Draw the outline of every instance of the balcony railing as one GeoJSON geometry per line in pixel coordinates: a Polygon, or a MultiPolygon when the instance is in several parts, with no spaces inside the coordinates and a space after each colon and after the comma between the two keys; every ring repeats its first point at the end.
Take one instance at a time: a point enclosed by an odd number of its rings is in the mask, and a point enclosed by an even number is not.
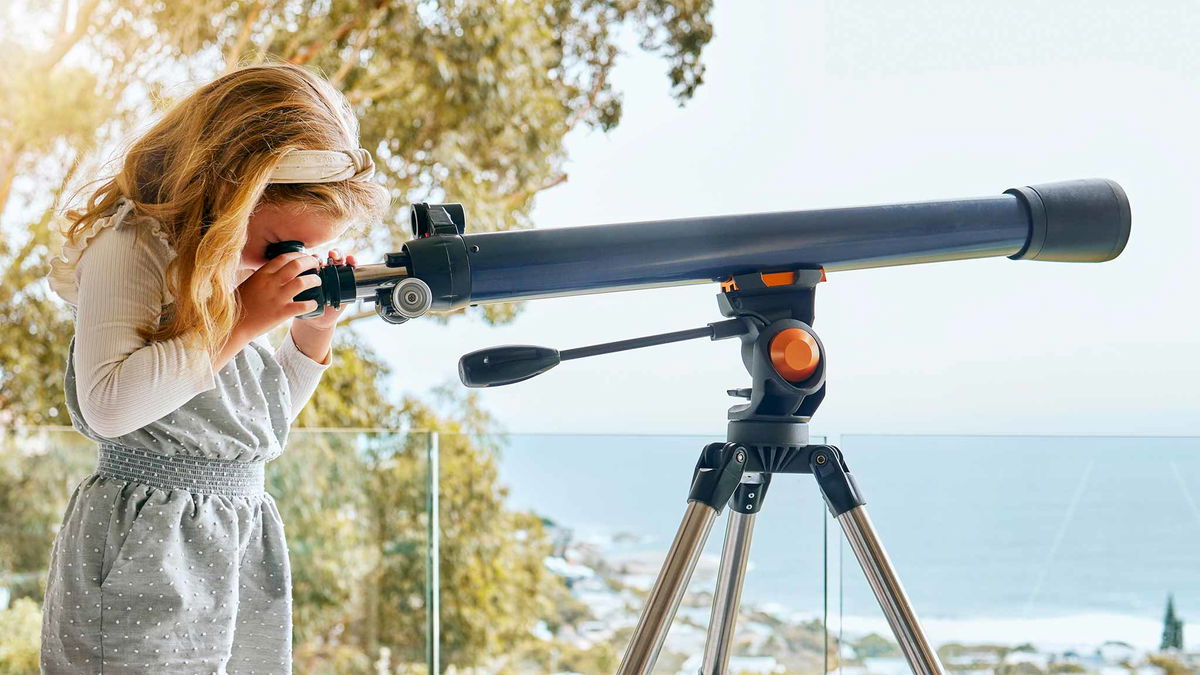
{"type": "MultiPolygon", "coordinates": [[[[683,512],[691,473],[700,449],[715,438],[695,436],[543,435],[469,436],[423,432],[296,429],[283,456],[268,465],[267,484],[284,517],[293,572],[295,671],[347,673],[508,672],[613,672],[683,512]]],[[[1032,672],[1099,672],[1107,667],[1174,662],[1195,670],[1196,630],[1181,650],[1162,648],[1167,600],[1184,620],[1200,615],[1200,437],[844,436],[828,439],[843,449],[884,543],[927,632],[952,672],[990,671],[1007,664],[1032,672]]],[[[776,476],[757,521],[730,672],[907,672],[869,588],[810,476],[776,476]]],[[[36,671],[38,617],[50,547],[71,491],[95,466],[95,444],[66,427],[7,430],[0,445],[0,672],[36,671]]],[[[712,532],[654,672],[697,673],[723,537],[724,513],[712,532]]]]}

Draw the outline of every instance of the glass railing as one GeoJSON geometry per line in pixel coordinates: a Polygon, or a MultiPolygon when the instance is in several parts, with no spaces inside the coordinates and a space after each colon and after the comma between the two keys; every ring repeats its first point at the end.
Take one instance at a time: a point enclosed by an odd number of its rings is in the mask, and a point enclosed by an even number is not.
{"type": "MultiPolygon", "coordinates": [[[[572,625],[560,621],[554,636],[585,651],[557,667],[565,672],[614,673],[683,515],[694,468],[704,446],[719,439],[703,436],[618,436],[510,435],[500,459],[501,475],[513,507],[538,512],[547,522],[556,544],[551,559],[556,572],[567,582],[572,600],[583,606],[570,609],[579,616],[572,625]]],[[[757,519],[735,642],[737,648],[728,672],[820,672],[826,659],[822,610],[825,584],[821,535],[826,507],[810,476],[777,476],[765,497],[771,514],[757,519]]],[[[657,661],[656,673],[699,673],[729,508],[723,510],[712,530],[657,661]]]]}
{"type": "MultiPolygon", "coordinates": [[[[950,672],[1113,672],[1143,668],[1155,672],[1200,672],[1200,633],[1182,631],[1187,642],[1175,649],[1166,616],[1169,597],[1176,617],[1200,617],[1200,437],[844,436],[827,439],[841,448],[866,500],[870,515],[930,640],[950,672]]],[[[590,662],[574,651],[563,672],[613,672],[683,512],[693,465],[710,437],[510,435],[499,465],[511,506],[541,514],[554,536],[553,569],[570,587],[574,623],[561,620],[547,633],[592,653],[590,662]]],[[[873,593],[810,475],[776,475],[756,522],[729,673],[909,673],[873,593]]],[[[698,673],[728,508],[711,534],[658,661],[657,673],[698,673]]]]}
{"type": "MultiPolygon", "coordinates": [[[[957,672],[1200,672],[1200,632],[1183,631],[1183,649],[1163,648],[1168,598],[1173,598],[1174,615],[1194,619],[1200,615],[1200,437],[935,436],[846,436],[839,439],[868,501],[868,508],[929,636],[947,668],[957,672]]],[[[843,634],[843,646],[860,645],[870,635],[888,636],[888,627],[847,546],[831,538],[830,576],[839,580],[831,631],[843,634]]],[[[894,649],[873,638],[864,650],[849,649],[848,666],[868,668],[870,672],[908,672],[894,649]]]]}
{"type": "MultiPolygon", "coordinates": [[[[493,435],[293,430],[286,454],[268,465],[268,486],[284,517],[293,572],[295,672],[362,673],[614,673],[681,518],[696,458],[712,436],[493,435]]],[[[1170,596],[1175,617],[1200,617],[1200,438],[845,436],[828,439],[842,449],[867,502],[868,510],[930,639],[950,672],[1107,672],[1153,666],[1168,672],[1195,672],[1200,633],[1184,630],[1181,650],[1165,617],[1170,596]]],[[[908,673],[884,616],[810,475],[776,476],[756,522],[729,673],[908,673]]],[[[71,429],[7,431],[0,449],[0,672],[35,672],[40,604],[51,542],[73,487],[94,467],[94,444],[71,429]]],[[[729,509],[714,526],[657,662],[656,673],[698,673],[729,509]]]]}
{"type": "MultiPolygon", "coordinates": [[[[430,517],[431,457],[437,457],[433,434],[293,429],[284,455],[267,464],[266,487],[276,500],[286,531],[293,582],[293,652],[295,672],[318,673],[428,672],[435,633],[431,608],[435,607],[430,561],[433,521],[430,517]]],[[[52,543],[74,487],[92,471],[96,463],[95,443],[68,428],[6,430],[0,443],[0,673],[37,672],[41,606],[52,543]]]]}

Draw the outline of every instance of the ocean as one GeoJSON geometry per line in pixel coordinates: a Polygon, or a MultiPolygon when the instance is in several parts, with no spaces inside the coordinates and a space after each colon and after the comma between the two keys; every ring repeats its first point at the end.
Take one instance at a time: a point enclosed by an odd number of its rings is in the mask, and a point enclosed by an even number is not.
{"type": "MultiPolygon", "coordinates": [[[[962,641],[1087,648],[1113,639],[1144,648],[1157,647],[1168,594],[1184,620],[1200,620],[1200,438],[1133,437],[899,436],[846,435],[830,440],[840,447],[865,497],[870,516],[933,642],[962,641]]],[[[574,532],[574,537],[597,542],[613,555],[663,555],[682,517],[693,466],[703,445],[723,438],[693,436],[509,435],[500,460],[500,480],[509,487],[511,507],[531,510],[574,532]]],[[[828,614],[831,630],[888,632],[884,618],[810,475],[776,475],[757,519],[743,601],[809,618],[828,614]]],[[[703,564],[715,564],[724,534],[725,510],[710,535],[703,564]]],[[[1185,630],[1189,648],[1200,646],[1200,630],[1185,630]]]]}

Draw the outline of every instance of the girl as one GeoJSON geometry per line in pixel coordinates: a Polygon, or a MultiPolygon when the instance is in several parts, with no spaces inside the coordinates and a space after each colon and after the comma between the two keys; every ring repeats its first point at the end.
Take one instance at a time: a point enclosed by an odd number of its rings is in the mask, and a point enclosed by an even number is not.
{"type": "MultiPolygon", "coordinates": [[[[311,319],[295,319],[277,350],[260,337],[275,326],[315,309],[316,301],[293,302],[295,295],[319,283],[318,276],[299,273],[322,266],[315,256],[291,251],[267,261],[264,250],[272,241],[299,240],[312,249],[340,237],[351,221],[380,215],[388,193],[369,179],[375,170],[369,153],[358,146],[358,125],[345,99],[327,82],[294,65],[264,65],[238,69],[211,82],[180,102],[129,149],[119,173],[96,191],[81,212],[71,211],[62,255],[51,261],[51,287],[77,310],[64,381],[67,405],[74,427],[99,444],[97,469],[76,487],[53,545],[42,632],[43,672],[190,672],[285,673],[291,669],[290,571],[282,521],[272,497],[263,491],[263,464],[282,453],[290,427],[329,366],[334,325],[345,306],[311,319]]],[[[330,250],[330,264],[355,263],[330,250]]]]}

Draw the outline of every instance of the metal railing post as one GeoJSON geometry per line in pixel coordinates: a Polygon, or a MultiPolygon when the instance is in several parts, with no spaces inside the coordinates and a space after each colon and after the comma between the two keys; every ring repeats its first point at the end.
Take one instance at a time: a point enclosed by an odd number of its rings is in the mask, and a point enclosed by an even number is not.
{"type": "Polygon", "coordinates": [[[430,674],[441,674],[440,657],[440,557],[439,478],[439,437],[437,431],[429,432],[429,441],[427,447],[427,550],[426,583],[427,635],[426,645],[427,663],[430,674]]]}

